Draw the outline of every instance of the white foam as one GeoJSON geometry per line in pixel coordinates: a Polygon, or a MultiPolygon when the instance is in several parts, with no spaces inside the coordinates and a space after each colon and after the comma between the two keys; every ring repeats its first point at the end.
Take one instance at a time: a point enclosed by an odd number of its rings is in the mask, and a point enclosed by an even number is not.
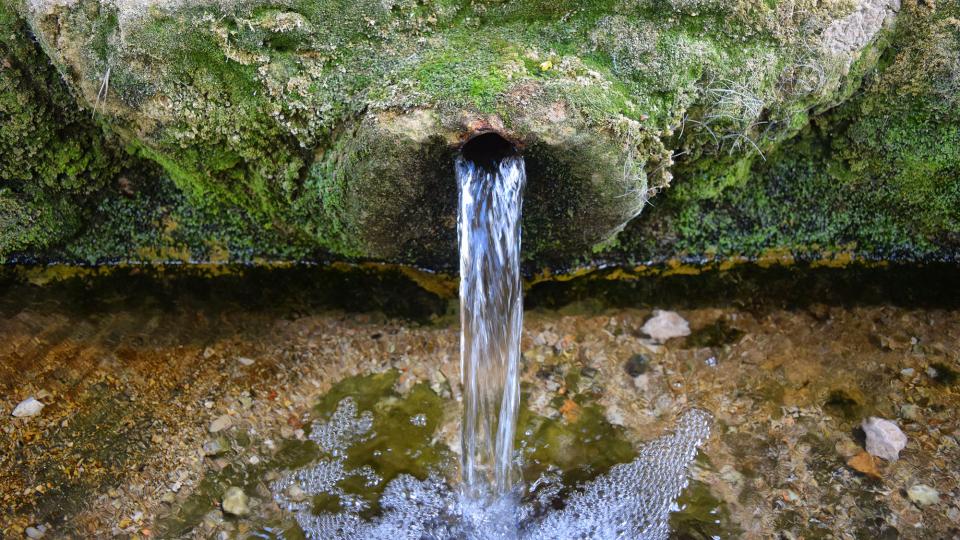
{"type": "Polygon", "coordinates": [[[376,483],[380,480],[369,467],[352,470],[345,469],[345,452],[352,443],[370,436],[372,420],[368,413],[358,413],[356,403],[348,398],[343,401],[329,421],[315,424],[311,438],[336,457],[287,474],[272,486],[276,503],[292,513],[308,538],[315,539],[369,540],[472,539],[480,540],[565,538],[588,539],[667,539],[669,514],[687,481],[686,472],[699,447],[709,434],[710,416],[705,411],[691,410],[682,416],[674,432],[643,445],[634,461],[615,466],[606,474],[579,488],[563,502],[561,510],[552,510],[562,489],[559,470],[552,468],[526,487],[522,497],[517,489],[486,507],[465,498],[436,474],[422,481],[408,475],[400,475],[387,485],[380,500],[382,514],[369,522],[359,516],[366,507],[364,500],[345,494],[336,484],[344,478],[358,475],[376,483]],[[289,487],[295,483],[309,495],[329,494],[340,497],[343,510],[336,514],[326,513],[314,515],[307,503],[290,500],[287,495],[289,487]]]}

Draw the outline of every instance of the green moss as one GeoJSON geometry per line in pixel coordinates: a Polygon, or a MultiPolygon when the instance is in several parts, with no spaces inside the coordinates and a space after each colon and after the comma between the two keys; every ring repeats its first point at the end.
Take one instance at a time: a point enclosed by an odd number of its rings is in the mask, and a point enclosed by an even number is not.
{"type": "MultiPolygon", "coordinates": [[[[815,116],[812,125],[778,147],[760,142],[766,158],[737,156],[697,157],[678,166],[675,186],[621,236],[620,245],[607,252],[631,253],[635,260],[662,259],[681,254],[689,256],[758,256],[769,250],[787,250],[799,258],[818,258],[828,251],[852,251],[867,257],[895,258],[955,257],[960,241],[960,125],[955,74],[960,66],[958,36],[955,24],[956,6],[930,12],[919,6],[902,11],[895,33],[882,35],[878,47],[867,52],[850,69],[866,81],[858,93],[851,83],[841,88],[836,100],[851,96],[844,104],[815,116]]],[[[805,124],[807,114],[796,110],[787,132],[805,124]]]]}
{"type": "MultiPolygon", "coordinates": [[[[228,248],[229,256],[249,261],[256,254],[387,259],[439,266],[452,263],[455,241],[452,142],[477,120],[499,122],[524,145],[530,173],[524,239],[528,260],[561,265],[605,259],[621,262],[682,254],[754,255],[777,247],[815,254],[828,247],[875,253],[939,254],[957,244],[957,174],[956,33],[956,6],[903,8],[895,32],[884,32],[861,53],[844,61],[824,55],[814,29],[849,13],[849,6],[823,5],[786,20],[775,2],[639,0],[628,9],[610,0],[575,2],[340,1],[200,3],[156,10],[125,22],[123,41],[118,38],[120,14],[94,0],[81,0],[34,25],[57,30],[60,49],[49,51],[82,101],[98,105],[97,121],[119,135],[136,154],[160,164],[180,191],[137,192],[136,201],[169,201],[164,211],[132,210],[126,199],[103,191],[127,160],[83,113],[68,112],[63,126],[36,128],[75,100],[50,67],[43,67],[55,83],[33,87],[3,71],[0,104],[15,113],[1,130],[35,130],[26,150],[6,141],[9,171],[0,192],[0,253],[44,248],[87,227],[92,235],[56,252],[93,261],[117,256],[114,250],[170,251],[202,258],[228,248]],[[668,185],[673,184],[620,238],[611,236],[639,210],[643,199],[668,185]],[[145,218],[134,227],[122,225],[101,212],[122,207],[145,218]],[[107,98],[96,96],[108,70],[111,75],[107,98]],[[425,110],[437,116],[424,128],[416,116],[425,110]],[[40,87],[53,87],[54,98],[33,96],[40,87]],[[124,242],[132,227],[141,232],[124,242]]],[[[22,22],[6,7],[5,35],[22,22]]]]}
{"type": "Polygon", "coordinates": [[[89,112],[78,109],[70,92],[31,37],[28,27],[8,3],[2,3],[0,9],[0,145],[0,262],[14,253],[32,249],[44,249],[77,233],[91,211],[90,204],[113,177],[130,161],[91,120],[89,112]]]}
{"type": "Polygon", "coordinates": [[[447,106],[471,106],[482,112],[493,112],[496,99],[507,87],[507,78],[503,70],[503,57],[509,58],[511,50],[508,44],[496,38],[486,43],[482,51],[466,56],[462,52],[477,44],[467,36],[458,35],[450,38],[443,49],[428,54],[424,60],[415,66],[410,74],[400,74],[401,78],[410,77],[416,81],[420,91],[433,97],[447,106]]]}

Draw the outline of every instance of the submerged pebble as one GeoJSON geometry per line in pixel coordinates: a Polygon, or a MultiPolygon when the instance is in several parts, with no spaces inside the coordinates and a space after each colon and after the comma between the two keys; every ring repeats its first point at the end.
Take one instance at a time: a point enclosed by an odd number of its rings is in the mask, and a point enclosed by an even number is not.
{"type": "Polygon", "coordinates": [[[690,335],[689,323],[677,313],[672,311],[659,310],[655,310],[652,317],[646,321],[640,330],[645,334],[649,336],[654,340],[662,343],[672,338],[690,335]]]}
{"type": "Polygon", "coordinates": [[[289,499],[294,502],[301,502],[307,499],[310,496],[297,484],[292,484],[286,489],[286,494],[289,499]]]}
{"type": "Polygon", "coordinates": [[[907,420],[915,421],[919,420],[920,416],[920,410],[919,406],[912,404],[905,404],[900,408],[901,417],[907,420]]]}
{"type": "Polygon", "coordinates": [[[937,490],[925,484],[918,484],[909,488],[907,493],[910,500],[919,506],[927,506],[932,504],[936,504],[940,502],[939,494],[937,490]]]}
{"type": "Polygon", "coordinates": [[[38,415],[41,412],[45,405],[32,396],[19,403],[13,411],[11,416],[18,417],[30,417],[38,415]]]}
{"type": "Polygon", "coordinates": [[[231,427],[233,423],[232,418],[228,415],[223,415],[215,419],[210,425],[208,430],[212,433],[216,433],[222,431],[231,427]]]}
{"type": "Polygon", "coordinates": [[[36,540],[40,539],[45,537],[46,531],[46,527],[40,525],[36,527],[27,527],[25,531],[26,536],[31,539],[36,540]]]}
{"type": "Polygon", "coordinates": [[[202,446],[204,455],[211,457],[222,455],[230,448],[230,443],[222,436],[207,442],[202,446]]]}
{"type": "Polygon", "coordinates": [[[870,417],[862,422],[861,426],[866,435],[866,450],[872,455],[891,461],[896,461],[899,457],[899,452],[907,445],[907,437],[894,422],[876,417],[870,417]]]}
{"type": "Polygon", "coordinates": [[[242,489],[233,485],[225,491],[222,500],[222,507],[223,511],[229,514],[240,517],[248,515],[250,511],[248,504],[249,499],[242,489]]]}
{"type": "Polygon", "coordinates": [[[643,354],[636,354],[631,356],[624,365],[624,368],[628,375],[635,378],[647,372],[650,362],[649,358],[643,354]]]}

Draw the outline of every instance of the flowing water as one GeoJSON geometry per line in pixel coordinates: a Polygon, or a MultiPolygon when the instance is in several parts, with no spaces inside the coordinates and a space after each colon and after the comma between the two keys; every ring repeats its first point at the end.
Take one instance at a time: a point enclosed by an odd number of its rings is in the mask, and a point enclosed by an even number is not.
{"type": "Polygon", "coordinates": [[[488,168],[462,158],[458,159],[456,171],[459,184],[460,309],[461,325],[461,374],[464,390],[464,409],[462,433],[462,475],[464,495],[474,500],[502,497],[509,493],[517,471],[513,459],[513,445],[520,392],[518,374],[523,307],[520,274],[520,223],[525,174],[523,158],[510,155],[488,168]]]}

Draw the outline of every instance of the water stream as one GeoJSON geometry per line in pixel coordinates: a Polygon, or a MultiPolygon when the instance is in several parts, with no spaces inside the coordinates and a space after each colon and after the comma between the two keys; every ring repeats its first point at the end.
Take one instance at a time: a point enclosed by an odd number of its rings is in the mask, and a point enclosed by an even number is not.
{"type": "Polygon", "coordinates": [[[523,157],[510,156],[489,167],[459,158],[456,169],[459,186],[459,209],[461,356],[464,409],[462,432],[462,478],[465,497],[477,500],[508,495],[516,475],[513,448],[520,391],[518,373],[523,310],[520,274],[520,220],[525,174],[523,157]]]}

